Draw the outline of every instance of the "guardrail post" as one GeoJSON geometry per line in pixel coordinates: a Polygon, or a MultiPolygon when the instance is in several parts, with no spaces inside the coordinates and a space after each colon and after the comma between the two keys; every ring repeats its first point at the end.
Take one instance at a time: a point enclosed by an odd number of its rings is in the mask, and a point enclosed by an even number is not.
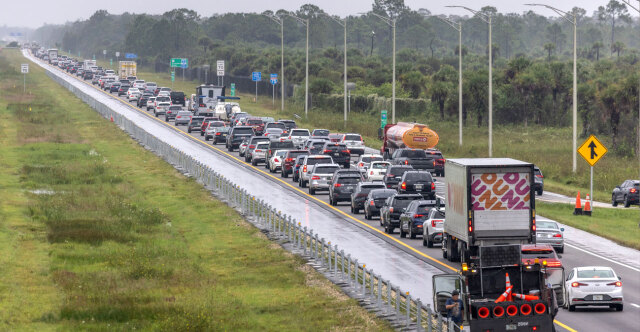
{"type": "Polygon", "coordinates": [[[338,246],[336,245],[334,245],[334,251],[333,249],[334,255],[334,264],[333,275],[337,277],[338,272],[338,246]]]}
{"type": "Polygon", "coordinates": [[[362,295],[365,296],[366,296],[366,277],[367,273],[366,266],[367,265],[363,264],[362,271],[362,295]]]}
{"type": "Polygon", "coordinates": [[[378,282],[378,286],[377,299],[377,303],[378,309],[380,309],[382,304],[382,287],[383,281],[380,275],[379,274],[377,278],[378,282]]]}
{"type": "Polygon", "coordinates": [[[358,259],[355,259],[354,264],[354,283],[353,285],[357,293],[359,287],[358,278],[358,270],[359,268],[358,263],[358,259]]]}
{"type": "Polygon", "coordinates": [[[396,314],[399,318],[400,316],[400,308],[401,296],[399,287],[398,286],[395,290],[396,296],[396,301],[395,305],[396,309],[396,314]]]}
{"type": "MultiPolygon", "coordinates": [[[[409,294],[407,294],[406,299],[406,318],[407,320],[406,325],[407,327],[410,325],[411,321],[410,315],[411,305],[411,295],[409,294]]],[[[409,293],[408,291],[407,293],[409,293]]]]}
{"type": "Polygon", "coordinates": [[[348,262],[347,260],[348,268],[347,275],[349,284],[351,287],[351,256],[349,253],[347,256],[348,262]]]}
{"type": "Polygon", "coordinates": [[[422,306],[421,302],[419,298],[416,299],[416,304],[417,312],[416,317],[417,331],[423,331],[422,324],[422,319],[421,321],[422,315],[422,306]]]}
{"type": "Polygon", "coordinates": [[[308,234],[307,230],[307,226],[305,226],[304,229],[302,236],[303,250],[305,257],[307,254],[307,234],[308,234]]]}
{"type": "Polygon", "coordinates": [[[340,259],[341,263],[340,270],[340,276],[341,280],[344,280],[345,264],[344,265],[345,259],[344,250],[340,250],[340,259]]]}
{"type": "Polygon", "coordinates": [[[437,331],[443,332],[443,322],[442,317],[440,312],[438,312],[437,317],[437,331]]]}
{"type": "Polygon", "coordinates": [[[432,332],[433,326],[433,317],[431,309],[430,304],[427,304],[426,310],[427,314],[427,332],[432,332]]]}

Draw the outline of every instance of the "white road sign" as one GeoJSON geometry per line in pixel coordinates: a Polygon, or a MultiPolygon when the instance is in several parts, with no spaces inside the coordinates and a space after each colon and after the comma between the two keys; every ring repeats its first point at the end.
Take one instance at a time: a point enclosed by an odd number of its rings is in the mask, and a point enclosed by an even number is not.
{"type": "Polygon", "coordinates": [[[29,65],[27,64],[21,64],[21,73],[25,74],[29,72],[29,65]]]}
{"type": "Polygon", "coordinates": [[[225,64],[224,60],[218,60],[217,63],[217,76],[224,76],[225,74],[225,64]]]}
{"type": "Polygon", "coordinates": [[[115,52],[116,57],[119,57],[120,53],[121,52],[115,52]]]}

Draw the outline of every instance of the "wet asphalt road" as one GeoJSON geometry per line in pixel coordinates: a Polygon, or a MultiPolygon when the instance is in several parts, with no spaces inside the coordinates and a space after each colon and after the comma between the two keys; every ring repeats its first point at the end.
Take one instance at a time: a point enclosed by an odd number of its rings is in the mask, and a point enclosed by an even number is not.
{"type": "MultiPolygon", "coordinates": [[[[311,210],[323,209],[324,218],[341,219],[357,227],[345,227],[338,232],[332,231],[326,236],[334,241],[345,242],[353,241],[355,229],[377,237],[381,246],[390,244],[398,249],[431,266],[424,265],[425,271],[423,283],[422,299],[430,293],[430,274],[436,273],[440,270],[449,273],[458,266],[444,260],[438,247],[430,249],[422,246],[422,240],[420,236],[415,240],[399,238],[398,231],[391,237],[383,233],[378,220],[365,220],[362,214],[352,216],[347,202],[343,202],[336,208],[318,202],[299,191],[296,184],[289,179],[275,180],[267,172],[257,173],[267,180],[260,183],[258,187],[269,196],[277,195],[279,200],[291,200],[291,206],[297,207],[297,212],[293,213],[296,218],[321,233],[320,224],[313,222],[317,217],[311,215],[311,210]]],[[[577,237],[574,241],[567,239],[567,243],[576,247],[567,246],[562,260],[567,271],[574,266],[597,265],[612,266],[623,279],[625,302],[625,312],[616,312],[603,308],[578,308],[576,312],[560,311],[557,317],[559,330],[602,331],[612,330],[629,331],[640,331],[640,305],[640,271],[638,267],[640,260],[637,251],[628,253],[626,257],[616,257],[616,254],[603,250],[596,252],[590,247],[597,247],[598,243],[583,243],[577,237]]],[[[391,251],[384,257],[366,257],[368,263],[375,259],[389,260],[394,263],[385,267],[386,271],[376,270],[384,275],[393,272],[387,269],[397,268],[414,273],[419,271],[406,270],[406,260],[391,251]]],[[[328,194],[322,191],[316,198],[328,203],[328,194]]],[[[439,178],[437,188],[438,194],[445,195],[442,189],[443,179],[439,178]]],[[[244,162],[224,156],[226,160],[237,165],[244,162]]],[[[189,139],[201,139],[198,133],[194,133],[189,139]]],[[[420,286],[412,282],[406,288],[420,286]]],[[[600,241],[601,238],[593,237],[592,242],[600,241]]],[[[179,126],[180,130],[187,132],[184,126],[179,126]]],[[[232,180],[241,180],[242,174],[232,180]]],[[[351,251],[358,250],[357,244],[351,251]]],[[[224,145],[219,145],[220,150],[224,149],[224,145]]],[[[59,73],[71,76],[60,70],[59,73]]],[[[401,274],[399,280],[405,280],[401,274]]],[[[247,168],[256,173],[251,167],[247,168]]],[[[236,151],[233,155],[238,156],[236,151]]]]}

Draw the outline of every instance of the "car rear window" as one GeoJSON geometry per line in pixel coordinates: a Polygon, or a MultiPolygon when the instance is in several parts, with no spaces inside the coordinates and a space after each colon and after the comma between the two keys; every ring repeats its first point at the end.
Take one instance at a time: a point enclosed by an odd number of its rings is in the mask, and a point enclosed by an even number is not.
{"type": "Polygon", "coordinates": [[[230,128],[231,127],[215,127],[215,131],[218,132],[229,132],[230,128]]]}
{"type": "Polygon", "coordinates": [[[438,210],[433,214],[432,218],[437,219],[445,219],[445,212],[440,210],[438,210]]]}
{"type": "Polygon", "coordinates": [[[266,149],[268,148],[268,144],[263,142],[261,142],[257,144],[256,148],[259,149],[266,149]]]}
{"type": "Polygon", "coordinates": [[[430,151],[425,154],[429,157],[430,157],[438,159],[442,159],[443,157],[441,153],[441,152],[434,151],[430,151]]]}
{"type": "Polygon", "coordinates": [[[328,174],[332,174],[337,170],[339,169],[339,166],[321,166],[314,168],[314,173],[328,174]]]}
{"type": "Polygon", "coordinates": [[[373,161],[381,161],[384,159],[380,156],[368,156],[366,157],[362,157],[361,161],[364,162],[369,163],[373,161]]]}
{"type": "Polygon", "coordinates": [[[344,140],[353,141],[362,141],[361,136],[359,135],[345,135],[344,140]]]}
{"type": "Polygon", "coordinates": [[[261,119],[249,119],[248,121],[247,119],[247,124],[252,125],[259,125],[263,123],[261,119]]]}
{"type": "Polygon", "coordinates": [[[180,110],[183,109],[179,106],[172,106],[171,105],[170,110],[180,110]]]}
{"type": "Polygon", "coordinates": [[[408,171],[412,170],[412,168],[404,167],[393,167],[389,170],[390,174],[397,175],[395,176],[401,175],[408,171]]]}
{"type": "Polygon", "coordinates": [[[317,164],[330,162],[332,161],[331,158],[308,158],[306,163],[308,164],[306,165],[313,165],[317,164]]]}
{"type": "Polygon", "coordinates": [[[278,142],[271,141],[270,144],[271,144],[270,147],[272,149],[292,149],[293,147],[293,142],[290,141],[278,142]]]}
{"type": "Polygon", "coordinates": [[[426,154],[425,151],[421,150],[404,150],[401,155],[402,157],[411,158],[426,158],[426,154]]]}
{"type": "Polygon", "coordinates": [[[325,142],[315,142],[311,145],[314,147],[320,147],[324,146],[325,142]]]}
{"type": "Polygon", "coordinates": [[[170,101],[170,97],[164,96],[160,96],[162,97],[156,97],[156,101],[161,102],[168,102],[170,101]]]}
{"type": "Polygon", "coordinates": [[[385,187],[384,185],[380,184],[374,184],[370,185],[362,185],[361,187],[361,191],[366,193],[376,189],[384,189],[385,187]]]}
{"type": "Polygon", "coordinates": [[[389,164],[387,163],[373,163],[372,165],[372,169],[387,169],[389,166],[389,164]]]}
{"type": "Polygon", "coordinates": [[[328,136],[330,132],[329,130],[314,130],[313,133],[314,136],[328,136]]]}
{"type": "Polygon", "coordinates": [[[293,130],[291,133],[292,136],[309,136],[309,132],[305,130],[293,130]]]}
{"type": "Polygon", "coordinates": [[[351,177],[341,177],[338,179],[338,183],[345,184],[356,184],[360,182],[360,178],[358,177],[353,177],[349,176],[351,177]]]}
{"type": "Polygon", "coordinates": [[[253,134],[253,129],[251,128],[235,128],[233,132],[233,134],[238,134],[242,135],[247,134],[253,134]]]}
{"type": "Polygon", "coordinates": [[[252,139],[252,143],[257,144],[259,142],[269,142],[269,138],[265,137],[255,137],[252,139]]]}
{"type": "Polygon", "coordinates": [[[307,155],[309,154],[308,151],[290,151],[288,157],[289,158],[295,158],[302,155],[307,155]]]}
{"type": "Polygon", "coordinates": [[[341,150],[345,150],[347,149],[346,145],[342,144],[327,144],[325,147],[326,150],[330,150],[334,151],[341,150]]]}
{"type": "Polygon", "coordinates": [[[578,278],[614,278],[613,272],[611,270],[599,269],[596,269],[592,270],[578,270],[577,274],[578,278]]]}
{"type": "Polygon", "coordinates": [[[431,211],[430,210],[434,208],[433,205],[419,205],[417,209],[418,212],[425,212],[423,213],[427,214],[431,211]]]}
{"type": "Polygon", "coordinates": [[[283,130],[284,131],[286,130],[286,126],[282,123],[269,123],[268,125],[267,123],[267,128],[278,128],[283,130]]]}
{"type": "Polygon", "coordinates": [[[406,207],[413,201],[420,198],[403,196],[399,196],[394,199],[393,207],[406,207]]]}
{"type": "Polygon", "coordinates": [[[536,248],[534,249],[523,249],[522,251],[522,255],[525,256],[546,257],[554,257],[554,250],[550,248],[536,248]]]}
{"type": "Polygon", "coordinates": [[[406,172],[405,175],[405,180],[416,181],[432,181],[432,178],[430,173],[426,172],[406,172]]]}
{"type": "Polygon", "coordinates": [[[536,222],[537,228],[556,229],[558,229],[558,225],[556,223],[552,222],[537,220],[536,222]]]}

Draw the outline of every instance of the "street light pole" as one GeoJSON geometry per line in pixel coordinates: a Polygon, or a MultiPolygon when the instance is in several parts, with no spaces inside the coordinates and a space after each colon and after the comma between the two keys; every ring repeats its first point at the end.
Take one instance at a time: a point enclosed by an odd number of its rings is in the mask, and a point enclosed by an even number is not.
{"type": "Polygon", "coordinates": [[[330,18],[336,22],[344,28],[344,66],[343,70],[344,84],[344,107],[343,105],[344,111],[344,123],[345,129],[347,124],[348,116],[348,107],[347,92],[348,94],[347,87],[347,16],[342,20],[340,20],[323,12],[320,13],[330,18]]]}
{"type": "Polygon", "coordinates": [[[284,111],[284,28],[283,19],[276,15],[269,13],[260,14],[269,17],[271,20],[280,25],[281,29],[281,75],[280,79],[281,89],[281,111],[284,111]]]}
{"type": "MultiPolygon", "coordinates": [[[[492,60],[493,51],[492,44],[492,15],[480,12],[469,8],[464,6],[445,6],[452,8],[462,8],[472,13],[488,24],[488,35],[489,39],[488,44],[489,61],[488,98],[488,129],[489,133],[488,144],[488,153],[489,157],[492,157],[492,129],[493,115],[492,108],[493,110],[492,89],[492,66],[493,68],[492,60]]],[[[460,51],[461,54],[461,48],[460,51]]]]}
{"type": "Polygon", "coordinates": [[[436,17],[450,26],[454,29],[459,32],[459,145],[462,146],[463,142],[463,98],[462,94],[463,89],[462,78],[462,26],[460,22],[457,23],[445,17],[435,16],[436,17]]]}
{"type": "Polygon", "coordinates": [[[390,19],[392,18],[385,17],[373,12],[369,13],[379,18],[392,28],[392,33],[393,37],[392,42],[392,99],[392,123],[396,123],[395,116],[396,118],[396,110],[395,106],[396,94],[396,18],[390,19]]]}
{"type": "Polygon", "coordinates": [[[302,24],[306,27],[306,46],[305,81],[305,118],[309,117],[308,116],[308,108],[309,84],[308,80],[309,76],[309,19],[303,19],[297,16],[292,13],[288,13],[287,15],[293,18],[297,21],[302,24]]]}
{"type": "MultiPolygon", "coordinates": [[[[572,118],[573,132],[572,161],[572,170],[574,174],[577,169],[577,19],[574,13],[569,13],[548,5],[542,4],[525,4],[529,6],[538,6],[547,8],[555,12],[573,25],[573,85],[573,114],[572,118]],[[569,15],[572,19],[568,18],[569,15]]],[[[594,196],[592,192],[590,196],[594,196]]]]}

